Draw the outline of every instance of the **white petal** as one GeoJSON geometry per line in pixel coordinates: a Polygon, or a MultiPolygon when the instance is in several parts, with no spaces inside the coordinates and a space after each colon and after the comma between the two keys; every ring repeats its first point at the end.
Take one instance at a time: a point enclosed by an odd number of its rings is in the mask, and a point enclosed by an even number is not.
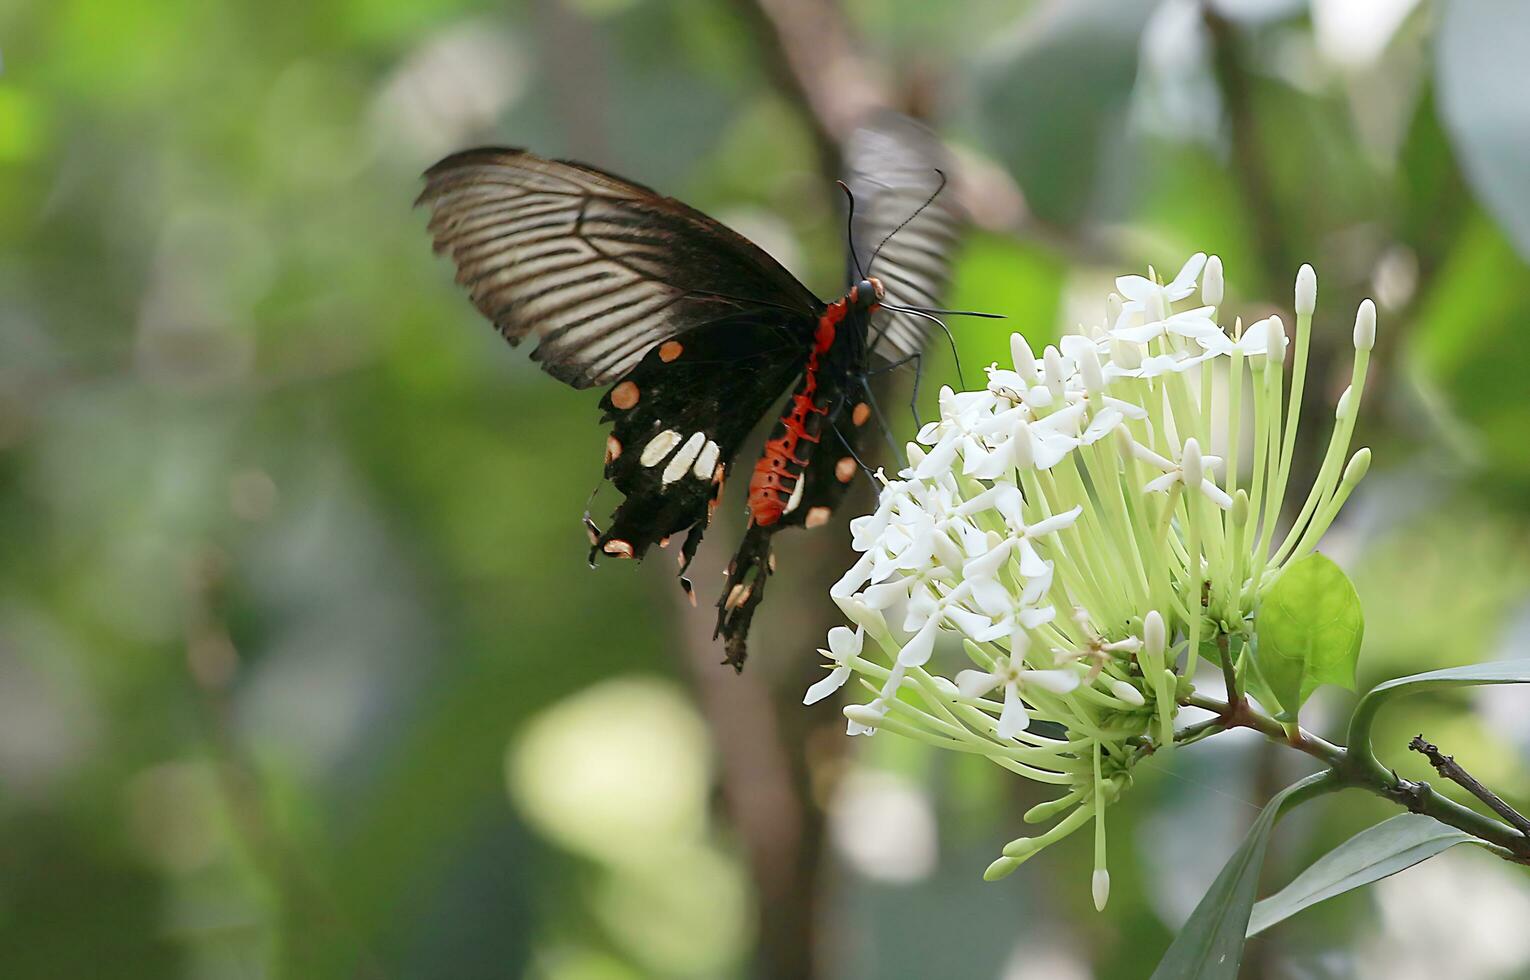
{"type": "Polygon", "coordinates": [[[1091,445],[1107,435],[1124,421],[1124,415],[1118,410],[1113,407],[1106,407],[1095,415],[1082,434],[1081,440],[1084,445],[1091,445]]]}
{"type": "Polygon", "coordinates": [[[1056,614],[1055,607],[1049,606],[1023,610],[1018,617],[1021,625],[1028,629],[1033,629],[1052,621],[1056,614]]]}
{"type": "Polygon", "coordinates": [[[945,615],[947,620],[966,636],[976,639],[978,634],[986,632],[992,625],[990,617],[959,607],[952,607],[947,609],[945,615]]]}
{"type": "Polygon", "coordinates": [[[866,588],[863,594],[863,600],[867,607],[874,610],[886,610],[899,599],[908,597],[913,580],[900,578],[866,588]]]}
{"type": "Polygon", "coordinates": [[[1104,400],[1105,404],[1115,409],[1128,419],[1139,420],[1147,417],[1148,413],[1144,407],[1131,402],[1105,395],[1104,400]]]}
{"type": "Polygon", "coordinates": [[[1169,472],[1151,481],[1143,487],[1146,492],[1166,492],[1181,480],[1179,472],[1169,472]]]}
{"type": "Polygon", "coordinates": [[[851,674],[850,667],[839,666],[832,670],[829,674],[812,685],[807,691],[803,699],[803,705],[812,705],[831,695],[845,684],[851,674]]]}
{"type": "Polygon", "coordinates": [[[974,603],[978,608],[991,617],[1006,616],[1012,612],[1015,604],[1013,597],[1003,584],[994,579],[976,580],[969,578],[966,580],[972,585],[972,596],[974,603]]]}
{"type": "Polygon", "coordinates": [[[869,553],[862,555],[852,567],[831,587],[830,592],[831,597],[847,596],[854,593],[868,580],[874,561],[874,556],[869,553]]]}
{"type": "Polygon", "coordinates": [[[1036,552],[1028,537],[1019,541],[1019,565],[1021,574],[1029,579],[1045,574],[1047,569],[1047,564],[1036,552]]]}
{"type": "Polygon", "coordinates": [[[1166,328],[1165,322],[1161,320],[1134,326],[1118,327],[1112,331],[1113,336],[1120,341],[1136,344],[1146,344],[1156,339],[1164,333],[1166,328]]]}
{"type": "Polygon", "coordinates": [[[960,436],[954,433],[948,433],[915,468],[915,475],[921,479],[928,479],[943,471],[949,470],[956,458],[960,442],[960,436]]]}
{"type": "Polygon", "coordinates": [[[1157,284],[1143,276],[1131,275],[1116,278],[1115,283],[1117,292],[1127,299],[1139,303],[1145,303],[1156,294],[1159,288],[1157,284]]]}
{"type": "Polygon", "coordinates": [[[1022,674],[1024,682],[1055,694],[1066,694],[1077,688],[1081,680],[1076,671],[1064,669],[1040,669],[1027,671],[1022,674]]]}
{"type": "Polygon", "coordinates": [[[993,673],[970,669],[961,671],[955,676],[955,682],[960,695],[967,698],[977,698],[982,697],[997,686],[999,679],[993,673]]]}
{"type": "Polygon", "coordinates": [[[1077,505],[1068,511],[1051,516],[1027,527],[1026,532],[1028,537],[1038,537],[1047,535],[1074,524],[1082,512],[1082,505],[1077,505]]]}
{"type": "Polygon", "coordinates": [[[1020,699],[1017,687],[1013,682],[1005,685],[1004,705],[997,727],[997,735],[1002,740],[1011,740],[1028,727],[1029,719],[1025,708],[1020,699]]]}
{"type": "Polygon", "coordinates": [[[859,655],[862,649],[864,640],[864,627],[853,631],[843,626],[836,626],[829,631],[827,638],[829,648],[835,660],[841,664],[847,659],[859,655]]]}
{"type": "Polygon", "coordinates": [[[898,664],[907,667],[921,666],[928,662],[933,651],[938,620],[931,616],[900,651],[897,660],[898,664]]]}
{"type": "Polygon", "coordinates": [[[1171,282],[1163,289],[1173,301],[1187,297],[1194,290],[1196,283],[1207,260],[1205,253],[1197,252],[1190,257],[1171,282]]]}
{"type": "Polygon", "coordinates": [[[1229,495],[1218,487],[1210,479],[1203,479],[1200,488],[1202,493],[1209,499],[1216,503],[1219,508],[1226,510],[1232,508],[1233,500],[1229,495]]]}
{"type": "Polygon", "coordinates": [[[1071,450],[1078,445],[1078,440],[1070,436],[1050,435],[1036,441],[1033,450],[1034,465],[1037,469],[1049,470],[1068,455],[1071,450]]]}

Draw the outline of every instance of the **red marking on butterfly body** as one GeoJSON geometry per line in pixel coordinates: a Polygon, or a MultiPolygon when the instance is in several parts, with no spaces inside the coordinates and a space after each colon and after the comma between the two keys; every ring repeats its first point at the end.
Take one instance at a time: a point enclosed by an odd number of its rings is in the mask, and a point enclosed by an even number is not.
{"type": "Polygon", "coordinates": [[[782,433],[766,442],[762,455],[756,463],[749,485],[748,507],[752,520],[759,525],[768,526],[779,521],[808,461],[797,456],[798,444],[819,442],[822,435],[809,432],[806,425],[811,414],[826,415],[829,408],[816,403],[814,397],[818,388],[817,375],[820,357],[833,346],[838,325],[847,313],[847,300],[841,300],[828,307],[820,318],[814,337],[814,345],[806,365],[802,385],[794,394],[787,412],[781,417],[782,433]]]}

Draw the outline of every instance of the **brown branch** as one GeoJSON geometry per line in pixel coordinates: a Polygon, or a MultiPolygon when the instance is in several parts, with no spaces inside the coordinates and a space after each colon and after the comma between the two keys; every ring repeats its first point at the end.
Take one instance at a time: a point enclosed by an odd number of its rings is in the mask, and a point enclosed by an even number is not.
{"type": "Polygon", "coordinates": [[[1444,778],[1456,783],[1464,788],[1522,834],[1530,839],[1530,820],[1471,775],[1451,756],[1443,755],[1435,744],[1427,742],[1421,733],[1410,741],[1408,748],[1426,756],[1437,772],[1444,778]]]}

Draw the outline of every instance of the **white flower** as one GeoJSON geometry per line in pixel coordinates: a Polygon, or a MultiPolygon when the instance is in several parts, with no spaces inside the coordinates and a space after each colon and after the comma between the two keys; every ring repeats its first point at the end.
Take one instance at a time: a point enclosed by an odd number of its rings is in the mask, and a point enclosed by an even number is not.
{"type": "Polygon", "coordinates": [[[1135,442],[1131,442],[1133,455],[1163,471],[1163,475],[1147,483],[1143,489],[1149,492],[1166,492],[1177,483],[1198,491],[1224,510],[1230,508],[1233,502],[1230,496],[1205,475],[1213,466],[1220,465],[1221,457],[1201,454],[1197,440],[1192,438],[1185,441],[1178,464],[1135,442]]]}
{"type": "Polygon", "coordinates": [[[1144,323],[1132,324],[1125,313],[1123,318],[1111,332],[1112,338],[1131,343],[1146,344],[1170,334],[1177,336],[1201,341],[1214,336],[1223,336],[1222,332],[1213,319],[1214,307],[1207,306],[1144,323]]]}
{"type": "Polygon", "coordinates": [[[804,705],[810,705],[822,700],[841,688],[853,672],[849,662],[861,654],[865,633],[864,626],[852,631],[844,626],[835,626],[829,631],[827,639],[828,649],[818,651],[835,664],[829,675],[810,686],[803,699],[804,705]]]}
{"type": "Polygon", "coordinates": [[[1278,317],[1270,317],[1256,322],[1248,326],[1237,339],[1230,338],[1218,329],[1212,336],[1196,338],[1203,347],[1214,354],[1230,354],[1235,352],[1250,357],[1268,354],[1273,324],[1277,330],[1280,322],[1278,317]]]}
{"type": "MultiPolygon", "coordinates": [[[[1011,339],[1012,370],[990,365],[985,387],[967,393],[941,389],[939,418],[922,427],[897,480],[877,473],[882,489],[875,511],[850,523],[857,561],[830,591],[855,630],[839,626],[828,637],[829,674],[812,685],[804,700],[811,704],[841,689],[854,673],[876,696],[844,709],[852,735],[885,728],[940,746],[959,747],[1066,790],[1049,814],[1059,820],[1045,835],[1013,842],[990,871],[1002,876],[1032,852],[1092,822],[1097,833],[1095,898],[1102,906],[1110,889],[1104,847],[1104,812],[1130,782],[1130,767],[1148,752],[1173,749],[1177,709],[1194,674],[1204,630],[1247,631],[1256,604],[1286,563],[1309,553],[1370,465],[1368,449],[1346,460],[1375,332],[1375,307],[1364,303],[1355,321],[1352,382],[1335,415],[1335,432],[1306,504],[1281,542],[1274,538],[1295,442],[1285,394],[1302,386],[1306,364],[1296,357],[1284,379],[1289,339],[1277,316],[1225,333],[1216,316],[1225,291],[1220,260],[1196,253],[1167,285],[1150,276],[1121,276],[1106,303],[1107,326],[1084,327],[1036,353],[1018,333],[1011,339]],[[1226,452],[1210,456],[1203,449],[1251,378],[1250,426],[1228,426],[1226,452]],[[979,665],[948,676],[935,648],[943,642],[979,665]],[[1214,386],[1206,373],[1221,358],[1226,381],[1214,386]],[[1050,723],[1046,732],[1028,730],[1036,718],[1050,723]],[[1251,465],[1257,473],[1241,487],[1238,478],[1251,465]],[[1199,305],[1190,305],[1204,268],[1199,305]],[[1226,455],[1226,485],[1215,477],[1226,455]]],[[[1316,276],[1303,269],[1295,350],[1308,350],[1316,276]]]]}
{"type": "Polygon", "coordinates": [[[1020,691],[1029,685],[1058,695],[1067,694],[1079,686],[1080,680],[1076,671],[1061,669],[1029,670],[1024,665],[1025,642],[1014,642],[1007,658],[997,661],[992,671],[964,670],[956,674],[955,683],[961,696],[970,699],[979,698],[1001,685],[1005,695],[996,733],[1000,740],[1012,740],[1029,726],[1030,720],[1020,691]]]}
{"type": "MultiPolygon", "coordinates": [[[[1206,254],[1198,252],[1191,256],[1170,283],[1162,286],[1153,279],[1135,275],[1123,276],[1116,279],[1116,289],[1124,298],[1122,317],[1140,316],[1142,322],[1165,319],[1173,303],[1186,298],[1195,291],[1197,281],[1206,262],[1206,254]]],[[[1118,317],[1117,326],[1122,323],[1118,317]]]]}

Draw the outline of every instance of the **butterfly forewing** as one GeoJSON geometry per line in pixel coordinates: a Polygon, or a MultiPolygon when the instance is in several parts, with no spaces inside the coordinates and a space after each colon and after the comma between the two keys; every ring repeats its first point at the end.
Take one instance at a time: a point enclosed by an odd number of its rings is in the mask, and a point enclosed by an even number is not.
{"type": "Polygon", "coordinates": [[[430,169],[419,201],[431,207],[430,229],[437,250],[451,255],[475,305],[513,345],[534,332],[540,341],[533,355],[550,374],[576,387],[607,384],[625,375],[658,343],[735,313],[771,309],[786,313],[797,327],[810,330],[822,304],[770,256],[731,230],[683,204],[639,185],[584,165],[541,158],[519,149],[483,148],[451,155],[430,169]]]}
{"type": "MultiPolygon", "coordinates": [[[[949,258],[957,243],[965,219],[949,186],[929,200],[951,170],[947,154],[937,137],[924,126],[900,114],[886,112],[855,130],[846,144],[847,182],[857,204],[851,230],[852,246],[851,274],[856,276],[855,259],[884,284],[888,304],[928,308],[940,306],[950,278],[949,258]]],[[[914,356],[925,348],[934,325],[925,319],[881,309],[872,318],[873,353],[889,362],[914,356]]]]}

